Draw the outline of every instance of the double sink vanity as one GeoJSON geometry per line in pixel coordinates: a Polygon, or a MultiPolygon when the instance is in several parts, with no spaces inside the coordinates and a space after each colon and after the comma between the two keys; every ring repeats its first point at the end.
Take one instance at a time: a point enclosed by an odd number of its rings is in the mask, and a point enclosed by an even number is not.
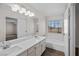
{"type": "Polygon", "coordinates": [[[30,37],[25,37],[14,40],[9,41],[10,45],[8,48],[4,49],[0,48],[0,56],[41,56],[43,52],[44,52],[46,48],[46,44],[45,37],[41,36],[36,36],[38,37],[32,36],[28,36],[30,37]]]}

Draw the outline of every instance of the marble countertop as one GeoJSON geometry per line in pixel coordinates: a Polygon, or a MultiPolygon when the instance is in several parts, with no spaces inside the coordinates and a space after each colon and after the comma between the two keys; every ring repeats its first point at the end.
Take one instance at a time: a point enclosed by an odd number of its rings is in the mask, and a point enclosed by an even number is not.
{"type": "MultiPolygon", "coordinates": [[[[16,44],[15,44],[12,45],[13,47],[16,46],[22,49],[19,49],[18,51],[15,52],[15,50],[14,49],[13,52],[6,55],[6,56],[16,56],[23,52],[26,50],[30,48],[36,44],[45,39],[45,37],[41,37],[41,36],[37,37],[36,39],[35,37],[30,38],[28,40],[24,37],[24,39],[26,39],[26,40],[23,41],[16,44]]],[[[7,52],[9,52],[8,50],[7,52]]],[[[22,38],[23,39],[23,38],[22,38]]],[[[10,49],[10,48],[9,49],[10,49]]],[[[2,51],[1,51],[2,52],[2,51]]]]}

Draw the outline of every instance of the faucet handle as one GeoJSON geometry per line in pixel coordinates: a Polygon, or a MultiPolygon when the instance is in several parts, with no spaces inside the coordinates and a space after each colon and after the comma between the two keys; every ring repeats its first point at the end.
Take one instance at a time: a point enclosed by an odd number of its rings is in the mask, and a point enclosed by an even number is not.
{"type": "Polygon", "coordinates": [[[7,41],[2,41],[0,45],[1,48],[5,49],[9,47],[10,45],[11,44],[7,41]]]}
{"type": "Polygon", "coordinates": [[[0,42],[0,49],[2,46],[2,42],[0,42]]]}
{"type": "Polygon", "coordinates": [[[0,43],[0,44],[1,49],[4,45],[4,42],[2,40],[0,43]]]}

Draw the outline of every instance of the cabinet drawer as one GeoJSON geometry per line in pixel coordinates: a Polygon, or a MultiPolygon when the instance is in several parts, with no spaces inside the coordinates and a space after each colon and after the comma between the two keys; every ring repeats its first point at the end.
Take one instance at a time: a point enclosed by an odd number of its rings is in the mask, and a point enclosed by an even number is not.
{"type": "Polygon", "coordinates": [[[19,56],[27,56],[27,50],[18,55],[19,56]]]}
{"type": "Polygon", "coordinates": [[[44,52],[46,48],[46,44],[42,44],[41,46],[42,54],[44,52]]]}
{"type": "Polygon", "coordinates": [[[40,56],[42,52],[41,51],[41,46],[40,44],[37,48],[36,46],[36,56],[40,56]]]}
{"type": "Polygon", "coordinates": [[[27,54],[29,56],[35,56],[36,55],[35,51],[36,53],[35,48],[36,47],[32,47],[28,49],[27,54]]]}
{"type": "Polygon", "coordinates": [[[27,50],[27,54],[30,55],[32,52],[32,54],[35,53],[35,47],[32,47],[27,50]]]}
{"type": "Polygon", "coordinates": [[[45,51],[46,47],[46,40],[42,40],[44,41],[41,41],[41,52],[43,53],[45,51]]]}
{"type": "Polygon", "coordinates": [[[35,50],[34,52],[28,53],[28,56],[35,56],[36,55],[35,50]]]}
{"type": "Polygon", "coordinates": [[[40,56],[41,54],[41,42],[39,42],[39,43],[35,45],[36,51],[36,56],[40,56]]]}

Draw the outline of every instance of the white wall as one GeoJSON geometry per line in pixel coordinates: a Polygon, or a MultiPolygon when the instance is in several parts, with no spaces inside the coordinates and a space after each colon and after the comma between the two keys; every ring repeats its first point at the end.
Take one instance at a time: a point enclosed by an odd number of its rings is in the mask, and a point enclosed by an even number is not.
{"type": "MultiPolygon", "coordinates": [[[[60,20],[61,22],[62,29],[62,33],[48,33],[48,30],[47,31],[47,42],[46,40],[47,44],[47,47],[61,51],[65,52],[64,51],[64,42],[63,29],[64,24],[63,23],[64,19],[63,16],[49,16],[51,17],[47,17],[47,21],[50,20],[60,20]]],[[[48,27],[46,28],[48,29],[48,27]]]]}
{"type": "MultiPolygon", "coordinates": [[[[38,31],[37,35],[45,35],[46,31],[45,20],[46,19],[42,17],[41,19],[40,15],[37,19],[38,21],[38,31]]],[[[35,33],[34,22],[34,18],[28,18],[27,21],[27,32],[31,34],[34,34],[35,33]]]]}
{"type": "Polygon", "coordinates": [[[46,35],[46,19],[44,17],[40,17],[39,20],[39,35],[46,35]]]}
{"type": "Polygon", "coordinates": [[[28,18],[26,24],[27,22],[27,32],[31,34],[34,34],[34,23],[32,18],[28,18]]]}
{"type": "Polygon", "coordinates": [[[26,29],[27,31],[26,23],[26,19],[21,19],[19,20],[18,21],[18,26],[17,24],[18,29],[17,27],[18,38],[21,37],[25,36],[26,32],[27,34],[26,29]]]}

